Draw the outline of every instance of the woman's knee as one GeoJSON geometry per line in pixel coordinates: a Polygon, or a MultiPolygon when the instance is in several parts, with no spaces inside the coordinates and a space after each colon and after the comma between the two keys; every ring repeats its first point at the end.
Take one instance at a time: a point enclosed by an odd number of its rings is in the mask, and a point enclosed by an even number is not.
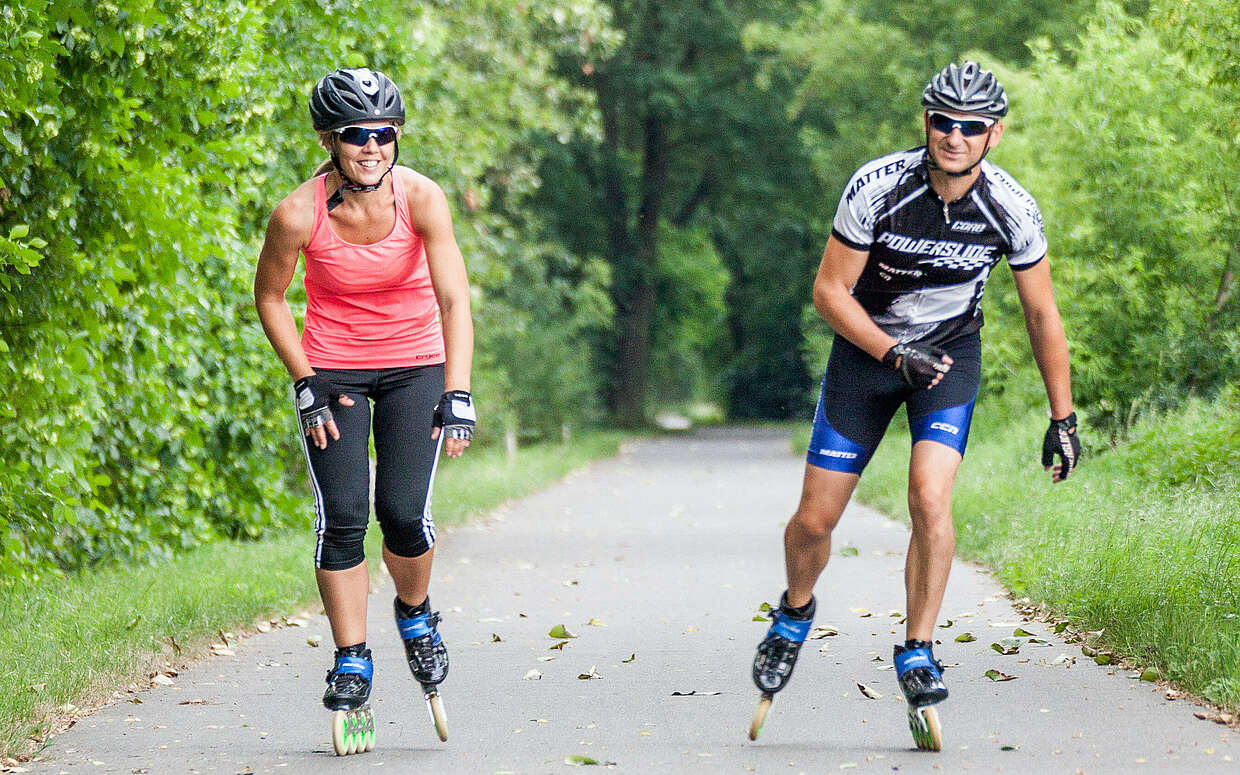
{"type": "Polygon", "coordinates": [[[364,542],[366,530],[364,523],[362,526],[350,525],[330,525],[320,533],[318,544],[316,548],[316,567],[325,570],[348,570],[362,563],[365,557],[364,542]]]}

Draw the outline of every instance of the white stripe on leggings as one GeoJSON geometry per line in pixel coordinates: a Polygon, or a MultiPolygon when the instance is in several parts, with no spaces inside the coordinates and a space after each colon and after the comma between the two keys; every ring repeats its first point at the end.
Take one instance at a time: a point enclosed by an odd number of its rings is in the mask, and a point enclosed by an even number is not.
{"type": "Polygon", "coordinates": [[[423,535],[427,542],[428,548],[433,547],[437,535],[431,509],[431,503],[435,476],[441,451],[446,433],[442,428],[441,433],[436,445],[435,454],[428,482],[421,520],[423,535]]]}
{"type": "MultiPolygon", "coordinates": [[[[316,542],[314,556],[314,564],[316,568],[320,567],[322,550],[324,541],[325,525],[325,516],[322,493],[310,458],[307,436],[302,432],[301,439],[307,465],[308,476],[315,500],[315,513],[314,528],[316,535],[316,542]]],[[[294,406],[297,418],[297,429],[302,430],[300,414],[295,401],[294,406]]]]}

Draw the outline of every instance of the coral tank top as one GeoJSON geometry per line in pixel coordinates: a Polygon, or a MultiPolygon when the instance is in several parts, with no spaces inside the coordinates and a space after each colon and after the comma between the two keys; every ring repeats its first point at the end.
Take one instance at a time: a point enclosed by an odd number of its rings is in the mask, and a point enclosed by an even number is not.
{"type": "Polygon", "coordinates": [[[394,169],[392,176],[396,216],[393,230],[380,241],[366,246],[346,242],[331,229],[326,203],[325,174],[315,179],[314,220],[309,244],[304,248],[307,307],[301,343],[312,367],[373,369],[444,363],[445,353],[439,307],[434,293],[423,241],[413,228],[403,184],[394,169]]]}

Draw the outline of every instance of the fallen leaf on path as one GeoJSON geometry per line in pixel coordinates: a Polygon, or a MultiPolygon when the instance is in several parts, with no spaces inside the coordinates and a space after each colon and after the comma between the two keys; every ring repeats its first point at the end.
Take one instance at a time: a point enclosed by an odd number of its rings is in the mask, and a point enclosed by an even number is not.
{"type": "Polygon", "coordinates": [[[861,607],[853,607],[849,610],[858,615],[862,618],[872,617],[873,615],[868,609],[861,607]]]}
{"type": "Polygon", "coordinates": [[[626,659],[621,660],[622,663],[632,663],[636,658],[636,654],[632,653],[630,657],[626,659]]]}
{"type": "Polygon", "coordinates": [[[566,640],[562,640],[548,647],[548,650],[563,650],[567,646],[571,644],[566,640]]]}
{"type": "Polygon", "coordinates": [[[845,546],[840,549],[840,555],[846,557],[854,557],[859,555],[859,551],[856,547],[850,546],[845,546]]]}
{"type": "Polygon", "coordinates": [[[1022,644],[1017,638],[1004,638],[998,643],[992,643],[990,648],[1002,655],[1013,655],[1018,653],[1022,644]]]}
{"type": "Polygon", "coordinates": [[[688,692],[673,691],[670,696],[678,696],[682,697],[693,696],[717,696],[723,693],[719,691],[702,691],[692,690],[688,692]]]}
{"type": "Polygon", "coordinates": [[[157,674],[151,678],[151,682],[156,685],[165,686],[170,686],[174,684],[173,679],[163,674],[157,674]]]}
{"type": "Polygon", "coordinates": [[[1015,637],[1033,637],[1035,634],[1027,631],[1020,627],[1018,627],[1014,630],[1013,635],[1015,637]]]}
{"type": "Polygon", "coordinates": [[[581,680],[600,679],[603,677],[597,673],[596,666],[592,665],[589,672],[580,674],[576,677],[581,680]]]}
{"type": "Polygon", "coordinates": [[[1015,680],[1016,676],[1009,675],[994,669],[988,669],[984,675],[992,681],[999,682],[1015,680]]]}
{"type": "Polygon", "coordinates": [[[576,754],[572,754],[565,757],[564,763],[571,766],[599,765],[608,766],[613,766],[615,762],[606,762],[600,763],[599,761],[587,756],[576,754]]]}
{"type": "Polygon", "coordinates": [[[947,619],[944,624],[938,625],[940,629],[941,628],[948,628],[953,627],[954,621],[950,619],[947,619]]]}
{"type": "Polygon", "coordinates": [[[491,642],[497,643],[502,642],[502,638],[496,633],[492,633],[491,642]]]}
{"type": "Polygon", "coordinates": [[[320,644],[322,637],[321,635],[314,635],[307,638],[306,642],[308,646],[317,648],[320,644]]]}
{"type": "Polygon", "coordinates": [[[531,669],[523,676],[523,680],[540,680],[542,676],[541,672],[535,669],[531,669]]]}
{"type": "Polygon", "coordinates": [[[1051,662],[1052,665],[1062,665],[1066,668],[1070,668],[1074,663],[1075,665],[1076,658],[1066,653],[1062,653],[1051,662]]]}
{"type": "Polygon", "coordinates": [[[760,614],[756,614],[752,617],[751,621],[762,622],[770,622],[770,618],[760,614]]]}
{"type": "Polygon", "coordinates": [[[1101,665],[1107,665],[1112,663],[1113,659],[1112,655],[1108,653],[1096,653],[1093,658],[1096,664],[1101,665]]]}
{"type": "Polygon", "coordinates": [[[856,685],[863,696],[869,699],[880,699],[884,696],[866,685],[855,681],[856,685]]]}
{"type": "Polygon", "coordinates": [[[964,643],[973,642],[978,639],[970,632],[965,632],[955,638],[955,642],[964,643]]]}
{"type": "Polygon", "coordinates": [[[837,636],[840,634],[838,629],[832,626],[821,626],[813,628],[813,629],[809,636],[810,640],[822,639],[828,637],[837,636]]]}
{"type": "Polygon", "coordinates": [[[588,626],[605,627],[606,625],[600,620],[595,618],[591,618],[586,624],[588,626]]]}
{"type": "Polygon", "coordinates": [[[1156,682],[1160,676],[1159,671],[1153,668],[1149,668],[1140,673],[1140,680],[1150,682],[1156,682]]]}
{"type": "Polygon", "coordinates": [[[578,636],[568,631],[563,624],[557,624],[549,631],[548,635],[553,638],[568,639],[577,638],[578,636]]]}

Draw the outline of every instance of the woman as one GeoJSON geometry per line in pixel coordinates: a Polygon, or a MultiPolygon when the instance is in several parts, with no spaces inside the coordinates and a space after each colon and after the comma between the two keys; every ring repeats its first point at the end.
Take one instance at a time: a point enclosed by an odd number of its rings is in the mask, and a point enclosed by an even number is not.
{"type": "Polygon", "coordinates": [[[395,612],[411,669],[430,699],[447,674],[448,659],[428,597],[435,531],[429,504],[439,449],[455,459],[470,445],[475,417],[469,390],[473,340],[468,282],[444,193],[431,179],[395,163],[405,110],[397,87],[384,74],[363,68],[331,72],[315,85],[309,102],[313,125],[332,160],[275,207],[269,222],[255,277],[256,307],[267,337],[292,378],[316,508],[315,575],[337,649],[323,700],[327,709],[352,711],[367,704],[373,670],[365,632],[369,578],[362,545],[369,517],[370,472],[367,443],[373,426],[376,455],[374,509],[384,536],[383,558],[396,584],[395,612]],[[307,303],[304,330],[300,337],[285,298],[300,254],[304,254],[307,303]]]}

